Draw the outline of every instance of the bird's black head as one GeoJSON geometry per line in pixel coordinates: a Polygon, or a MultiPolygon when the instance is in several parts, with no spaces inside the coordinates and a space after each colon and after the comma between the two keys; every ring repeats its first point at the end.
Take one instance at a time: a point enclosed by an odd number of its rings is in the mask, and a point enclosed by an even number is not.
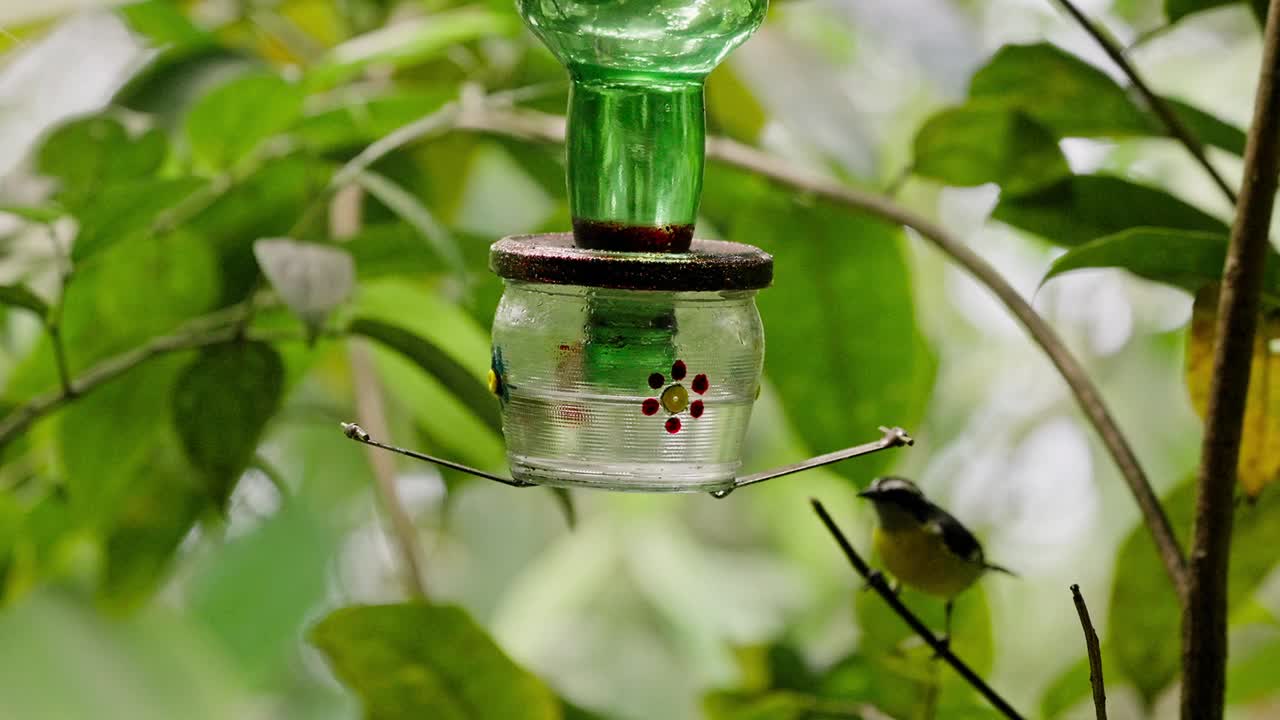
{"type": "Polygon", "coordinates": [[[887,476],[875,479],[866,490],[859,492],[859,496],[871,500],[878,508],[895,508],[906,512],[912,516],[921,519],[928,515],[929,504],[921,490],[907,478],[887,476]]]}

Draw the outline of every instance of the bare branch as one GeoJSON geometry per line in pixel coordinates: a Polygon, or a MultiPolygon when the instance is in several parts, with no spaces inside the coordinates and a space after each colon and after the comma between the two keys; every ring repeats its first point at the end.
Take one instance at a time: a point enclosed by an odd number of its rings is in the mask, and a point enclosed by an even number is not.
{"type": "MultiPolygon", "coordinates": [[[[71,381],[69,390],[63,389],[37,397],[14,409],[0,421],[0,449],[6,445],[38,419],[58,409],[72,400],[82,397],[93,390],[156,357],[170,353],[222,344],[236,339],[235,327],[219,327],[211,330],[188,330],[155,338],[141,346],[102,361],[71,381]]],[[[265,341],[304,340],[300,333],[277,332],[255,332],[247,334],[249,339],[265,341]]]]}
{"type": "MultiPolygon", "coordinates": [[[[62,392],[69,395],[74,395],[75,391],[72,385],[71,377],[66,357],[65,345],[59,320],[52,318],[45,323],[54,356],[62,392]]],[[[60,302],[57,311],[60,315],[62,302],[60,302]]]]}
{"type": "Polygon", "coordinates": [[[1090,681],[1097,720],[1107,720],[1105,690],[1100,645],[1098,636],[1091,621],[1087,607],[1078,585],[1074,583],[1071,587],[1073,599],[1081,624],[1085,640],[1090,670],[1090,681]]]}
{"type": "MultiPolygon", "coordinates": [[[[425,565],[416,527],[398,493],[396,468],[393,456],[367,448],[366,456],[373,472],[375,493],[383,510],[388,517],[400,557],[405,588],[411,598],[424,601],[429,597],[424,569],[425,565]]],[[[378,377],[370,348],[359,338],[352,338],[348,345],[348,356],[354,383],[354,402],[359,419],[380,435],[389,434],[382,384],[378,377]]],[[[344,240],[358,233],[362,222],[363,194],[359,187],[349,186],[341,189],[332,197],[329,210],[329,227],[333,237],[344,240]]]]}
{"type": "MultiPolygon", "coordinates": [[[[946,230],[889,199],[846,186],[837,181],[805,171],[768,154],[729,139],[713,137],[707,139],[707,157],[759,175],[799,191],[809,193],[914,230],[982,283],[1004,304],[1051,360],[1074,394],[1087,419],[1094,426],[1134,496],[1176,592],[1184,597],[1186,572],[1184,556],[1161,505],[1138,460],[1091,379],[1055,332],[993,267],[946,230]]],[[[564,118],[526,111],[516,113],[487,110],[481,106],[471,106],[458,115],[458,129],[497,134],[556,144],[564,141],[564,118]]]]}
{"type": "Polygon", "coordinates": [[[1167,100],[1153,91],[1138,71],[1127,58],[1122,47],[1104,30],[1087,16],[1070,0],[1055,0],[1102,48],[1128,78],[1136,90],[1165,127],[1171,137],[1179,141],[1202,167],[1233,206],[1238,203],[1235,191],[1208,159],[1205,147],[1195,135],[1177,115],[1167,100]]]}
{"type": "Polygon", "coordinates": [[[1280,68],[1280,0],[1272,0],[1264,33],[1264,49],[1245,157],[1243,192],[1233,227],[1219,297],[1214,360],[1197,485],[1198,489],[1187,599],[1184,607],[1183,648],[1182,717],[1186,720],[1220,720],[1223,715],[1227,645],[1227,580],[1233,518],[1233,500],[1267,251],[1270,247],[1268,235],[1280,170],[1280,88],[1276,75],[1280,68]]]}
{"type": "Polygon", "coordinates": [[[975,672],[951,651],[948,643],[938,637],[908,608],[891,588],[881,573],[873,571],[855,550],[819,501],[815,499],[810,501],[815,511],[838,544],[857,573],[864,579],[925,643],[933,649],[937,656],[946,662],[1001,713],[1012,720],[1022,720],[1022,716],[975,672]]]}

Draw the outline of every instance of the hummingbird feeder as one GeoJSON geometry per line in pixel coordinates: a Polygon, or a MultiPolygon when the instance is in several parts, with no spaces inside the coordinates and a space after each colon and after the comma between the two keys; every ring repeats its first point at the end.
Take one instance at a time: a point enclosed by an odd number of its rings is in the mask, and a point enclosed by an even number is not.
{"type": "Polygon", "coordinates": [[[572,79],[567,126],[568,187],[573,233],[509,236],[491,246],[490,265],[506,284],[494,321],[490,387],[500,403],[511,479],[482,472],[452,462],[377,442],[355,424],[343,426],[353,439],[515,486],[540,485],[654,492],[710,492],[720,497],[741,486],[911,442],[901,428],[883,428],[879,440],[759,474],[739,477],[741,450],[753,404],[759,394],[764,354],[764,333],[754,296],[773,282],[773,257],[750,245],[693,237],[703,175],[705,135],[704,82],[708,73],[761,24],[768,0],[517,0],[527,25],[567,68],[572,79]]]}

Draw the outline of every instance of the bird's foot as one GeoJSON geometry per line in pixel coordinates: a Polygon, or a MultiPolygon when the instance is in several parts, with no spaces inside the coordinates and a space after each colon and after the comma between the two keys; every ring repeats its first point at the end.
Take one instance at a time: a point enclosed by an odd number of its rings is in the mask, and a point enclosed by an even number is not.
{"type": "Polygon", "coordinates": [[[880,570],[873,570],[866,576],[866,582],[861,589],[865,592],[872,589],[879,585],[887,583],[885,576],[880,570]]]}
{"type": "Polygon", "coordinates": [[[950,635],[944,634],[937,637],[937,645],[936,645],[931,659],[936,660],[940,659],[944,651],[950,652],[950,635]]]}
{"type": "Polygon", "coordinates": [[[866,579],[867,581],[862,588],[863,591],[871,590],[879,586],[887,587],[890,593],[895,596],[899,595],[901,588],[900,582],[895,579],[890,581],[880,570],[871,570],[866,579]]]}

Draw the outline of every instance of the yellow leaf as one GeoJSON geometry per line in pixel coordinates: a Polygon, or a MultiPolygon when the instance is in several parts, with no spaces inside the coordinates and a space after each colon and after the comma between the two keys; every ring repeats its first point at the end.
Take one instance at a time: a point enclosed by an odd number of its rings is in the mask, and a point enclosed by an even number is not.
{"type": "MultiPolygon", "coordinates": [[[[1280,473],[1280,353],[1273,350],[1272,343],[1280,343],[1280,312],[1268,309],[1260,316],[1255,342],[1238,469],[1239,482],[1244,492],[1251,498],[1256,498],[1266,485],[1274,481],[1280,473]]],[[[1215,284],[1201,289],[1195,297],[1186,353],[1186,380],[1192,405],[1203,420],[1206,414],[1213,367],[1215,335],[1219,286],[1215,284]]]]}

